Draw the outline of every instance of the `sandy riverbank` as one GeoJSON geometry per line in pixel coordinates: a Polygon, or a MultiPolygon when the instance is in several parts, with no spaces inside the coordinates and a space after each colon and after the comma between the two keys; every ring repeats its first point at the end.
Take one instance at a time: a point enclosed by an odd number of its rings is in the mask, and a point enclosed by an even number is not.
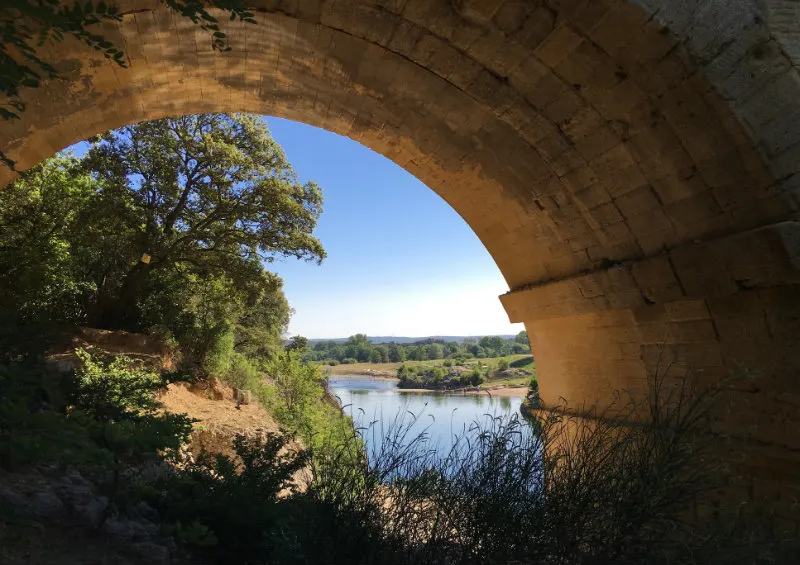
{"type": "MultiPolygon", "coordinates": [[[[500,383],[481,386],[480,390],[466,390],[462,389],[450,390],[442,390],[418,388],[397,388],[397,392],[410,393],[423,393],[442,392],[455,395],[476,395],[491,394],[492,396],[511,397],[525,397],[528,391],[527,387],[523,386],[510,386],[500,383]]],[[[363,374],[337,374],[332,376],[339,378],[364,379],[368,379],[382,381],[399,382],[399,379],[392,377],[363,374]]]]}
{"type": "Polygon", "coordinates": [[[330,377],[340,378],[357,379],[365,379],[381,381],[399,382],[398,378],[386,375],[378,374],[366,374],[362,373],[354,374],[338,373],[340,374],[331,374],[330,377]]]}
{"type": "Polygon", "coordinates": [[[452,395],[465,395],[469,396],[480,395],[488,395],[502,397],[525,397],[528,391],[527,387],[509,387],[500,385],[496,387],[483,388],[480,390],[470,390],[466,391],[462,389],[451,390],[419,389],[395,389],[399,392],[406,393],[430,393],[441,392],[452,395]]]}

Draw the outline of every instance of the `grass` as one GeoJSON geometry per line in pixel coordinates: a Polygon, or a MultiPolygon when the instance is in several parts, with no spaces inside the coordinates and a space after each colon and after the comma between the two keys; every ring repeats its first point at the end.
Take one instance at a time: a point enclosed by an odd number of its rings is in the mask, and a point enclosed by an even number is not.
{"type": "MultiPolygon", "coordinates": [[[[369,363],[341,364],[336,366],[320,365],[321,369],[332,376],[353,375],[368,375],[376,373],[385,373],[394,378],[400,366],[433,368],[443,366],[447,359],[437,359],[439,360],[410,361],[391,363],[369,363]]],[[[479,362],[496,368],[501,359],[507,359],[511,368],[523,369],[535,375],[535,364],[531,355],[525,354],[518,354],[501,357],[478,359],[469,359],[464,362],[464,366],[470,367],[479,362]]],[[[521,377],[503,378],[489,378],[484,385],[523,386],[527,386],[531,375],[526,375],[521,377]]]]}
{"type": "MultiPolygon", "coordinates": [[[[504,387],[527,387],[532,375],[535,375],[535,364],[532,356],[527,354],[518,354],[501,357],[474,359],[467,359],[462,365],[470,368],[478,362],[496,369],[500,361],[504,359],[508,362],[510,368],[526,370],[529,374],[510,377],[500,377],[490,376],[481,386],[485,389],[504,387]]],[[[395,377],[399,368],[403,365],[415,368],[431,368],[443,366],[447,359],[437,359],[439,360],[410,361],[391,363],[369,363],[341,364],[336,366],[320,365],[322,371],[331,376],[358,375],[368,375],[390,377],[395,377]]]]}

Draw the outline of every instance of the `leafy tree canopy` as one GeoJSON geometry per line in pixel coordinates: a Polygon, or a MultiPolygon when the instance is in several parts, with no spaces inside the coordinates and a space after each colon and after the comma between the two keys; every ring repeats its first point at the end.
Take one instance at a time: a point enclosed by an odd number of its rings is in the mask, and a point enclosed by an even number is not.
{"type": "Polygon", "coordinates": [[[239,115],[203,115],[157,121],[123,128],[97,138],[83,159],[61,154],[34,167],[0,193],[0,317],[0,342],[21,335],[22,327],[41,334],[37,321],[158,332],[178,339],[186,356],[197,360],[231,350],[252,357],[269,357],[283,350],[283,338],[291,313],[279,277],[265,270],[263,265],[283,255],[320,262],[326,253],[312,233],[321,210],[322,196],[314,183],[301,184],[261,118],[239,115]]]}
{"type": "Polygon", "coordinates": [[[104,233],[116,253],[105,252],[105,260],[116,276],[99,281],[100,326],[117,327],[132,314],[126,310],[141,297],[150,273],[181,266],[201,275],[225,274],[241,287],[242,279],[250,281],[262,261],[270,262],[277,256],[292,256],[320,262],[326,256],[323,247],[311,233],[321,212],[322,195],[315,183],[300,184],[281,149],[271,137],[263,119],[245,115],[207,114],[146,122],[112,131],[97,139],[83,162],[103,188],[99,206],[92,209],[96,217],[87,219],[87,224],[96,226],[109,216],[126,218],[129,230],[104,233]]]}

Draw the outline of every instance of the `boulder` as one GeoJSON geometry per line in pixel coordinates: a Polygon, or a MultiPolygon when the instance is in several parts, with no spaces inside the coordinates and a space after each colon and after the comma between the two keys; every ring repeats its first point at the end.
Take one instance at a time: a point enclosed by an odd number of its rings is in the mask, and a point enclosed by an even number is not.
{"type": "Polygon", "coordinates": [[[66,508],[63,502],[53,492],[39,492],[30,496],[28,500],[28,506],[31,513],[37,516],[47,518],[59,518],[66,515],[66,508]]]}
{"type": "Polygon", "coordinates": [[[151,565],[169,565],[170,561],[170,550],[165,546],[149,542],[132,543],[129,548],[129,552],[136,557],[139,563],[151,565]]]}
{"type": "Polygon", "coordinates": [[[89,499],[85,502],[73,505],[73,512],[76,519],[81,525],[92,528],[96,528],[100,526],[105,511],[108,505],[108,498],[104,496],[98,496],[89,499]]]}
{"type": "Polygon", "coordinates": [[[0,501],[10,506],[17,508],[22,508],[28,506],[28,500],[24,495],[11,488],[4,485],[0,484],[0,501]]]}

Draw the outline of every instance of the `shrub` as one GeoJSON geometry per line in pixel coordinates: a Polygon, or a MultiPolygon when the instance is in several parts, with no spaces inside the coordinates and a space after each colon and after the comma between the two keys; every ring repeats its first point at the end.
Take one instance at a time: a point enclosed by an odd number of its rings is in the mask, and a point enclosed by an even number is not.
{"type": "Polygon", "coordinates": [[[165,523],[172,524],[177,537],[197,551],[210,554],[220,563],[254,563],[273,553],[275,545],[285,533],[284,521],[288,512],[287,497],[298,491],[293,476],[309,464],[306,452],[287,449],[292,437],[269,433],[265,438],[249,438],[238,434],[234,440],[235,460],[220,454],[212,457],[204,453],[193,463],[188,463],[182,471],[173,474],[159,484],[159,494],[151,499],[161,513],[165,523]],[[278,498],[283,490],[284,499],[278,498]]]}
{"type": "Polygon", "coordinates": [[[237,388],[256,391],[260,386],[261,377],[260,372],[253,361],[245,356],[237,352],[233,352],[230,358],[230,365],[227,371],[221,375],[222,379],[232,386],[237,388]]]}
{"type": "Polygon", "coordinates": [[[47,370],[43,365],[27,363],[23,365],[0,366],[0,467],[11,468],[43,461],[79,465],[110,465],[112,457],[110,453],[95,442],[102,425],[83,413],[77,413],[68,418],[65,409],[65,403],[59,384],[63,379],[47,370]]]}
{"type": "Polygon", "coordinates": [[[158,374],[149,370],[141,363],[131,358],[121,356],[110,359],[96,359],[84,349],[76,349],[76,354],[80,362],[76,370],[75,383],[74,403],[97,419],[103,421],[123,419],[128,414],[140,411],[151,412],[158,406],[155,399],[157,391],[164,386],[164,382],[158,374]]]}
{"type": "Polygon", "coordinates": [[[275,562],[422,563],[506,563],[553,564],[623,563],[627,564],[721,562],[720,556],[735,546],[746,563],[750,541],[705,532],[702,537],[683,519],[695,502],[707,500],[724,476],[714,457],[707,457],[712,444],[695,432],[714,395],[696,395],[683,388],[653,395],[646,402],[627,400],[587,417],[571,416],[565,406],[527,427],[515,417],[508,421],[493,419],[477,422],[443,457],[429,444],[425,433],[409,439],[407,425],[371,430],[385,441],[374,442],[371,454],[352,468],[326,468],[317,474],[309,490],[298,497],[303,503],[302,521],[286,539],[293,558],[275,562]],[[640,425],[629,425],[633,417],[641,417],[644,410],[651,417],[640,425]]]}
{"type": "Polygon", "coordinates": [[[346,358],[341,361],[342,364],[354,364],[358,363],[358,360],[354,358],[346,358]]]}
{"type": "Polygon", "coordinates": [[[327,361],[327,364],[330,366],[337,366],[340,364],[338,360],[334,359],[331,359],[327,361]]]}
{"type": "Polygon", "coordinates": [[[497,371],[504,371],[508,369],[509,367],[509,361],[507,358],[503,358],[498,361],[497,371]]]}
{"type": "Polygon", "coordinates": [[[450,359],[446,359],[445,361],[444,359],[443,366],[446,367],[452,367],[453,365],[453,361],[450,359]]]}
{"type": "Polygon", "coordinates": [[[205,374],[219,377],[223,377],[230,369],[234,353],[234,333],[227,329],[223,329],[212,333],[202,354],[200,366],[205,374]]]}

